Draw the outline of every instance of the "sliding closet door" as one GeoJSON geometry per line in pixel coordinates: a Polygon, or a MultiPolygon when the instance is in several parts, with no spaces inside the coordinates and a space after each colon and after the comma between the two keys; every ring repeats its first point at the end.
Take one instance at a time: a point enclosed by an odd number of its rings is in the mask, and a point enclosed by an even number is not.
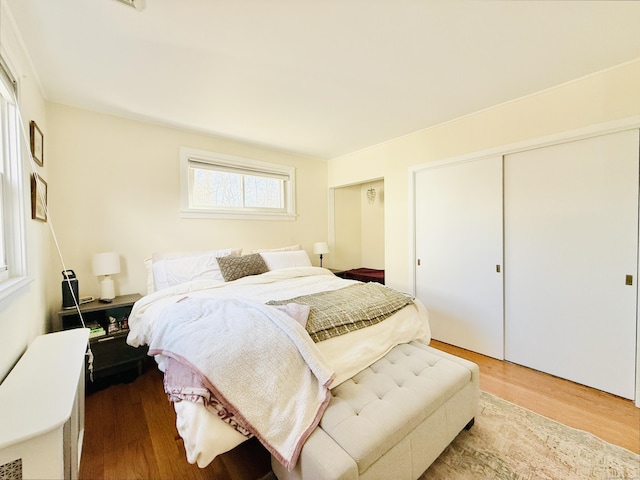
{"type": "Polygon", "coordinates": [[[511,361],[628,398],[634,398],[636,330],[636,290],[638,258],[638,131],[627,131],[505,156],[505,358],[511,361]]]}
{"type": "Polygon", "coordinates": [[[460,163],[438,166],[417,173],[415,177],[416,247],[416,295],[426,306],[429,312],[430,324],[433,338],[496,358],[503,359],[503,292],[501,266],[502,262],[502,156],[460,163]]]}

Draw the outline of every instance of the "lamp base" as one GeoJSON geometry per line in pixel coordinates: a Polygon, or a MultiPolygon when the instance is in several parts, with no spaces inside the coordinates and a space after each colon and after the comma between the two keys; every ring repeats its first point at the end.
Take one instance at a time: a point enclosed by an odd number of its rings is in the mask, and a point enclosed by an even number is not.
{"type": "Polygon", "coordinates": [[[114,282],[108,275],[100,282],[101,290],[100,301],[106,303],[110,303],[115,297],[115,287],[114,282]]]}

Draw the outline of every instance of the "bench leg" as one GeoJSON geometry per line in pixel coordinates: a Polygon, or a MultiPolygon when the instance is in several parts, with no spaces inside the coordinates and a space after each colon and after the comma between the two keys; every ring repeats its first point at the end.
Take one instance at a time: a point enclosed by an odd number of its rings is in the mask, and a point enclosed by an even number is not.
{"type": "Polygon", "coordinates": [[[475,417],[471,419],[464,428],[466,430],[470,430],[473,426],[475,422],[475,417]]]}

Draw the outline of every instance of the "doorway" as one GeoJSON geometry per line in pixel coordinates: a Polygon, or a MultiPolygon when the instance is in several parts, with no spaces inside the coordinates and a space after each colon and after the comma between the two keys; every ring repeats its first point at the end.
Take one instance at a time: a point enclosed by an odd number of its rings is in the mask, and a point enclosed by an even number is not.
{"type": "Polygon", "coordinates": [[[333,231],[331,237],[331,250],[327,264],[331,269],[344,270],[363,267],[383,270],[385,262],[384,221],[384,179],[376,179],[371,181],[335,188],[333,190],[333,202],[331,211],[333,231]]]}

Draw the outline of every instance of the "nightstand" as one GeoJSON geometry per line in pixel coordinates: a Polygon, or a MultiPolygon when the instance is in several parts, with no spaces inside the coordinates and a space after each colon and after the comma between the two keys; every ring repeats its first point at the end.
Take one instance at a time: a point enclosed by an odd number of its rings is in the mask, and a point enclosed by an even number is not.
{"type": "Polygon", "coordinates": [[[345,278],[345,272],[344,270],[328,268],[333,274],[341,278],[345,278]]]}
{"type": "MultiPolygon", "coordinates": [[[[134,303],[142,297],[138,294],[116,296],[111,303],[104,303],[97,300],[79,306],[86,326],[92,330],[89,341],[94,356],[93,365],[93,376],[94,380],[132,369],[137,368],[138,374],[142,373],[143,363],[147,356],[147,347],[133,348],[126,343],[128,333],[128,318],[134,303]]],[[[57,331],[77,328],[82,326],[77,309],[73,308],[59,311],[53,325],[53,330],[57,331]]],[[[89,380],[88,361],[87,357],[86,379],[89,380]]]]}

